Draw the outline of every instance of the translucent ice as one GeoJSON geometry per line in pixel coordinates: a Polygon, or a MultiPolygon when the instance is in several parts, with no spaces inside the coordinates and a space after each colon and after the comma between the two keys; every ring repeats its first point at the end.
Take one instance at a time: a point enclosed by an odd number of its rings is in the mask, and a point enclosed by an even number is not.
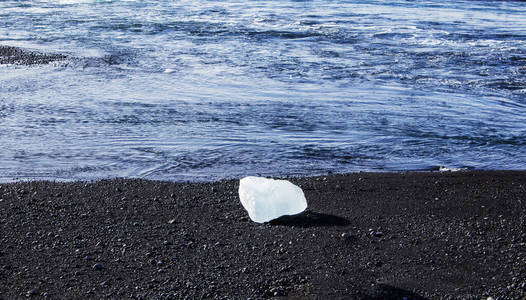
{"type": "Polygon", "coordinates": [[[278,180],[249,176],[240,180],[239,193],[240,200],[243,206],[247,211],[252,221],[260,223],[266,222],[277,218],[284,215],[291,215],[300,213],[307,208],[307,203],[302,189],[286,180],[278,180]]]}

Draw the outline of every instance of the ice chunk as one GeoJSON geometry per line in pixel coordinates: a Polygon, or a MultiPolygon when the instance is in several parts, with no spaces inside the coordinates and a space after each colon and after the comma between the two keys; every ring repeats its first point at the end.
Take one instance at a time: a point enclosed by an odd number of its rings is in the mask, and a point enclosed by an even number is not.
{"type": "Polygon", "coordinates": [[[307,201],[301,188],[286,180],[277,180],[260,177],[249,176],[240,180],[239,193],[240,200],[243,206],[247,211],[252,221],[260,223],[266,222],[277,218],[284,215],[291,215],[300,213],[307,208],[307,201]]]}

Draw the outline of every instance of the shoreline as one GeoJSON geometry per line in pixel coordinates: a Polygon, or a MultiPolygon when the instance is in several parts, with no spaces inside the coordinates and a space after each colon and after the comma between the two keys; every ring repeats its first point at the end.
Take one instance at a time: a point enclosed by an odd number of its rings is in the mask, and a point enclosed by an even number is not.
{"type": "Polygon", "coordinates": [[[202,298],[257,299],[262,298],[291,299],[386,299],[499,298],[523,298],[526,294],[526,275],[523,271],[526,263],[526,171],[463,171],[453,172],[355,173],[288,179],[303,188],[309,207],[305,213],[260,224],[251,221],[239,202],[237,193],[238,179],[204,183],[185,183],[127,179],[111,179],[89,182],[66,182],[32,181],[0,184],[0,243],[0,299],[27,297],[56,299],[67,298],[202,298]]]}

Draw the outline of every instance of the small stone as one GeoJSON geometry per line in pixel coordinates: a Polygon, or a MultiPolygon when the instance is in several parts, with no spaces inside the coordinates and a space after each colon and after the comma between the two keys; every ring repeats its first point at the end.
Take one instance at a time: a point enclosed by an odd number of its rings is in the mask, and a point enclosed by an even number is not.
{"type": "Polygon", "coordinates": [[[164,262],[163,261],[159,261],[156,263],[158,267],[160,267],[164,265],[164,262]]]}
{"type": "Polygon", "coordinates": [[[383,232],[371,231],[370,234],[371,236],[378,237],[382,237],[384,235],[383,232]]]}
{"type": "Polygon", "coordinates": [[[171,245],[171,242],[170,242],[166,240],[163,242],[163,245],[171,245]]]}
{"type": "Polygon", "coordinates": [[[29,297],[34,296],[38,294],[38,289],[32,289],[28,291],[27,290],[26,296],[29,297]]]}
{"type": "Polygon", "coordinates": [[[176,223],[176,219],[172,219],[168,221],[168,224],[172,224],[176,223]]]}
{"type": "Polygon", "coordinates": [[[284,289],[280,286],[276,287],[274,287],[270,289],[270,291],[271,295],[276,296],[284,296],[285,294],[285,293],[284,289]]]}
{"type": "Polygon", "coordinates": [[[345,239],[353,237],[352,236],[350,233],[346,232],[345,232],[341,234],[341,237],[345,239]]]}
{"type": "Polygon", "coordinates": [[[97,264],[94,264],[92,268],[95,270],[101,270],[103,269],[103,265],[99,263],[95,263],[97,264]]]}

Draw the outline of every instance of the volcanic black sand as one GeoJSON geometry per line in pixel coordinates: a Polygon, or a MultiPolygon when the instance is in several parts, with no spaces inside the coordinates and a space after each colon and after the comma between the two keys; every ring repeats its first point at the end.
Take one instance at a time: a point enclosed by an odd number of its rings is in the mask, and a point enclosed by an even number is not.
{"type": "Polygon", "coordinates": [[[309,206],[306,213],[262,224],[252,222],[238,200],[238,180],[209,183],[178,183],[123,179],[68,183],[42,182],[0,184],[0,299],[11,299],[24,297],[66,299],[98,298],[183,299],[219,298],[228,299],[266,298],[301,299],[350,299],[489,298],[519,299],[526,297],[526,172],[496,171],[481,172],[411,173],[360,173],[308,178],[290,179],[304,190],[309,206]]]}

